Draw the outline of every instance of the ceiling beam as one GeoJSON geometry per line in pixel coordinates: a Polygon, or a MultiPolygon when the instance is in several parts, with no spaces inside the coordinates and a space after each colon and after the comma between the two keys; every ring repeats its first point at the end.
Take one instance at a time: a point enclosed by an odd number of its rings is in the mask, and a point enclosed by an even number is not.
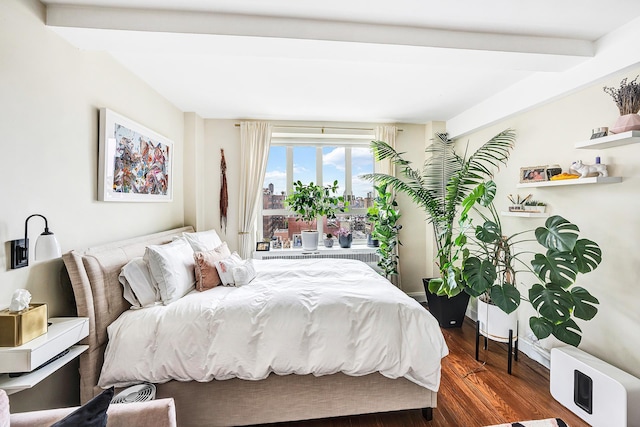
{"type": "Polygon", "coordinates": [[[560,38],[443,30],[393,25],[381,25],[364,23],[220,13],[118,8],[77,6],[52,4],[47,6],[46,22],[47,26],[158,32],[259,37],[363,43],[498,52],[508,52],[522,54],[565,56],[583,59],[593,56],[595,47],[591,41],[560,38]]]}

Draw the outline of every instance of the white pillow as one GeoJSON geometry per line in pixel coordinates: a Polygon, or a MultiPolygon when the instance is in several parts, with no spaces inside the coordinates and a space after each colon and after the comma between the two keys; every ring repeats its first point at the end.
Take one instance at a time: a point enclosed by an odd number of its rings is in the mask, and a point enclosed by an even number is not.
{"type": "Polygon", "coordinates": [[[119,281],[123,285],[124,291],[124,297],[136,308],[151,306],[161,301],[160,292],[155,282],[152,277],[147,264],[142,257],[137,257],[128,262],[121,270],[119,277],[119,281]]]}
{"type": "Polygon", "coordinates": [[[252,261],[250,259],[237,265],[232,268],[232,272],[236,288],[237,287],[244,286],[251,282],[256,276],[256,271],[252,261]]]}
{"type": "Polygon", "coordinates": [[[235,282],[233,275],[233,267],[234,267],[242,263],[242,260],[238,254],[235,251],[231,256],[222,260],[214,262],[217,270],[222,284],[226,286],[233,286],[235,282]]]}
{"type": "Polygon", "coordinates": [[[151,245],[146,248],[144,258],[148,264],[152,277],[157,283],[160,293],[162,302],[167,305],[177,300],[195,288],[195,263],[193,255],[193,250],[185,238],[179,238],[169,243],[164,245],[151,245]]]}
{"type": "Polygon", "coordinates": [[[222,242],[216,231],[213,229],[208,231],[189,233],[183,233],[183,235],[187,240],[193,249],[193,251],[207,251],[212,250],[220,246],[222,242]]]}

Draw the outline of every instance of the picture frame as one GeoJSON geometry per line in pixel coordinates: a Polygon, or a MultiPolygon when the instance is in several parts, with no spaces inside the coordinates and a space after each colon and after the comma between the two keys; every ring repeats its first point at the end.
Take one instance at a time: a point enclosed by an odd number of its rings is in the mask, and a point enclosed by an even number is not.
{"type": "Polygon", "coordinates": [[[169,202],[173,200],[173,172],[172,167],[174,142],[169,139],[109,109],[101,108],[99,119],[99,152],[98,175],[98,200],[108,202],[169,202]]]}
{"type": "Polygon", "coordinates": [[[270,249],[270,242],[257,242],[256,247],[256,251],[269,251],[270,249]]]}
{"type": "Polygon", "coordinates": [[[296,247],[302,247],[302,241],[301,234],[293,234],[292,237],[292,244],[291,246],[295,248],[296,247]]]}
{"type": "Polygon", "coordinates": [[[520,168],[520,183],[527,183],[534,182],[547,181],[547,177],[546,172],[547,166],[530,166],[520,168]]]}

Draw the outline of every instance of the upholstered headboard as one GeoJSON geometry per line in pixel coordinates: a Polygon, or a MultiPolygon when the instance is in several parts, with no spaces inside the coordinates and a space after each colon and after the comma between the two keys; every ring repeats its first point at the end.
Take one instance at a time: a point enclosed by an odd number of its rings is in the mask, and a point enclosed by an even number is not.
{"type": "Polygon", "coordinates": [[[130,307],[122,295],[122,287],[118,280],[121,268],[133,258],[143,256],[147,245],[167,243],[184,232],[193,232],[193,228],[189,226],[94,247],[79,252],[74,250],[64,254],[63,259],[71,281],[76,301],[78,316],[89,318],[89,336],[85,339],[90,348],[80,356],[80,392],[82,404],[101,391],[97,385],[103,361],[104,352],[107,341],[106,327],[130,307]]]}

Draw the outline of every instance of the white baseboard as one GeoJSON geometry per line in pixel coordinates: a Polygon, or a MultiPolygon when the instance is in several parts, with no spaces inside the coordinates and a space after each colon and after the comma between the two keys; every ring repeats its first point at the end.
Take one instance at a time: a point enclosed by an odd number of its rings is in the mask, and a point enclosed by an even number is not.
{"type": "Polygon", "coordinates": [[[426,296],[424,292],[414,292],[410,293],[407,293],[407,295],[413,298],[419,302],[426,302],[426,296]]]}

